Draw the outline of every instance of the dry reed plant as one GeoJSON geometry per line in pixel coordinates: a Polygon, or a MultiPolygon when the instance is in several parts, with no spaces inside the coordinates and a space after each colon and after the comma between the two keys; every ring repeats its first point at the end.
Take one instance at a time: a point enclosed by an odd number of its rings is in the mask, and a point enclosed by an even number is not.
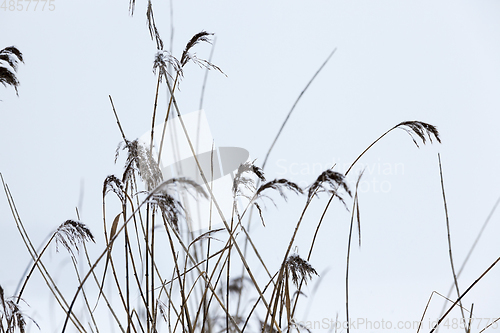
{"type": "Polygon", "coordinates": [[[15,46],[11,46],[0,50],[0,82],[5,86],[12,86],[15,90],[18,96],[18,91],[19,81],[16,74],[18,69],[18,62],[24,62],[23,55],[15,46]]]}
{"type": "MultiPolygon", "coordinates": [[[[13,297],[7,298],[5,297],[3,289],[0,284],[0,332],[13,332],[17,329],[19,332],[24,333],[26,329],[26,321],[25,317],[28,317],[24,314],[23,314],[18,304],[19,300],[15,302],[13,297]]],[[[28,318],[34,323],[38,326],[38,324],[29,317],[28,318]]]]}
{"type": "MultiPolygon", "coordinates": [[[[303,299],[302,286],[319,275],[310,262],[317,235],[333,199],[337,200],[348,210],[348,205],[352,200],[350,227],[346,260],[346,316],[349,323],[349,259],[353,229],[357,225],[359,247],[361,244],[361,228],[358,187],[362,174],[358,176],[355,189],[349,188],[346,178],[352,168],[368,150],[394,129],[407,131],[415,144],[441,141],[435,126],[419,121],[406,121],[395,125],[370,144],[355,160],[345,174],[333,170],[335,166],[322,172],[310,186],[302,188],[288,179],[276,179],[266,182],[263,169],[273,147],[288,119],[286,118],[268,152],[262,168],[251,162],[241,164],[234,176],[232,187],[233,204],[230,212],[222,211],[208,179],[200,165],[174,95],[184,75],[183,68],[191,62],[207,70],[223,71],[210,61],[200,59],[191,51],[200,43],[210,43],[212,34],[202,31],[189,39],[179,59],[166,50],[155,23],[152,3],[148,0],[147,19],[149,32],[158,49],[153,66],[158,79],[152,113],[151,143],[147,145],[127,138],[110,95],[110,101],[123,141],[117,148],[115,162],[123,162],[123,175],[110,175],[104,179],[102,193],[103,232],[105,244],[97,244],[102,249],[97,257],[91,258],[87,249],[88,241],[95,242],[93,233],[80,221],[68,220],[58,227],[40,251],[32,243],[18,212],[8,186],[1,178],[14,220],[33,262],[16,297],[7,300],[0,286],[0,332],[25,331],[26,323],[18,305],[25,288],[36,272],[40,274],[66,318],[60,331],[97,332],[104,330],[95,312],[108,312],[114,326],[123,333],[186,332],[284,332],[309,330],[297,323],[302,319],[296,312],[298,302],[303,299]],[[271,195],[276,193],[286,201],[288,194],[303,195],[304,205],[287,246],[283,251],[281,264],[277,266],[266,263],[263,249],[257,247],[250,236],[251,208],[257,208],[261,222],[265,227],[265,213],[261,208],[265,199],[277,206],[271,195]],[[205,187],[187,178],[164,179],[159,165],[166,128],[171,111],[177,113],[205,187]],[[42,258],[54,240],[70,253],[78,286],[74,294],[63,296],[42,258]],[[321,199],[325,192],[329,197],[311,241],[306,259],[291,251],[312,201],[321,199]],[[209,200],[214,214],[219,214],[223,223],[223,228],[193,231],[188,228],[188,220],[196,218],[181,195],[185,189],[197,200],[209,200]],[[167,86],[168,98],[160,147],[154,147],[153,140],[158,98],[162,84],[167,86]],[[76,258],[86,258],[84,271],[76,265],[76,258]],[[117,197],[119,205],[108,205],[112,197],[117,197]],[[254,263],[246,260],[251,256],[257,258],[254,263]],[[121,150],[126,156],[120,158],[121,150]],[[246,215],[249,222],[242,221],[246,215]]],[[[18,60],[23,61],[22,55],[16,48],[6,48],[0,52],[0,59],[7,61],[13,70],[0,82],[17,87],[18,82],[14,74],[18,60]]],[[[457,299],[443,316],[441,321],[473,286],[496,264],[498,260],[461,295],[456,282],[457,299]]],[[[301,96],[331,57],[333,51],[310,81],[293,106],[290,115],[301,96]]],[[[133,13],[136,0],[131,0],[129,11],[133,13]]]]}

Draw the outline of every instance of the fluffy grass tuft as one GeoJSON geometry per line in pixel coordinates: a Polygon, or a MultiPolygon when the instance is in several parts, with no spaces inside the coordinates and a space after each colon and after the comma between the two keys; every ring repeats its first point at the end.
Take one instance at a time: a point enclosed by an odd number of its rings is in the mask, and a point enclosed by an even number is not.
{"type": "Polygon", "coordinates": [[[432,136],[440,143],[441,141],[439,133],[436,127],[427,123],[422,122],[418,121],[406,121],[400,123],[395,127],[402,129],[408,133],[417,147],[419,147],[418,143],[413,136],[412,133],[416,134],[422,141],[425,145],[427,137],[432,144],[432,136]]]}
{"type": "Polygon", "coordinates": [[[0,50],[0,83],[6,87],[8,85],[14,87],[14,88],[18,96],[18,91],[19,81],[16,74],[18,67],[18,62],[24,62],[23,54],[14,46],[10,46],[0,50]]]}
{"type": "Polygon", "coordinates": [[[308,279],[311,280],[313,275],[318,275],[317,271],[305,260],[301,258],[298,254],[294,254],[289,256],[286,262],[286,266],[288,274],[291,278],[293,283],[299,288],[299,283],[303,280],[307,284],[308,279]]]}
{"type": "Polygon", "coordinates": [[[71,220],[67,220],[58,227],[55,232],[56,245],[56,249],[58,252],[58,245],[62,244],[67,251],[71,253],[74,258],[74,254],[72,248],[75,248],[79,253],[79,246],[85,242],[90,241],[95,243],[95,239],[93,235],[86,225],[78,221],[71,220]]]}
{"type": "Polygon", "coordinates": [[[323,173],[319,175],[315,182],[309,186],[308,195],[308,200],[312,200],[312,197],[316,196],[321,192],[328,192],[336,196],[339,200],[345,204],[345,202],[341,195],[338,194],[339,188],[343,188],[346,193],[350,196],[352,195],[348,186],[345,180],[345,177],[342,173],[336,172],[330,169],[326,169],[323,173]]]}

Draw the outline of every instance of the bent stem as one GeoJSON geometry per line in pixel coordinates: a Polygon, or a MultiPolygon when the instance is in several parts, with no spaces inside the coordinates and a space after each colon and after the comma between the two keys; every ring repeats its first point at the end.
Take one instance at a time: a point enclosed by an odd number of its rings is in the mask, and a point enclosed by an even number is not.
{"type": "MultiPolygon", "coordinates": [[[[439,168],[443,200],[446,220],[447,233],[448,247],[451,267],[454,281],[455,287],[457,293],[457,297],[460,298],[460,293],[457,278],[455,271],[453,257],[452,252],[451,241],[449,221],[448,214],[446,198],[445,193],[443,176],[442,169],[440,154],[438,153],[439,168]]],[[[465,333],[469,333],[469,328],[466,322],[465,315],[463,311],[462,303],[460,302],[460,306],[462,317],[462,319],[465,324],[465,333]]]]}
{"type": "Polygon", "coordinates": [[[349,304],[348,300],[349,290],[349,273],[350,253],[352,236],[352,232],[355,216],[355,212],[357,212],[358,227],[358,231],[360,231],[359,211],[358,198],[358,187],[363,173],[361,173],[356,184],[355,195],[353,200],[353,204],[351,216],[348,244],[347,254],[346,261],[346,277],[345,281],[346,303],[346,310],[347,328],[347,332],[349,333],[350,329],[349,304]]]}
{"type": "Polygon", "coordinates": [[[471,284],[453,304],[438,321],[434,326],[430,332],[431,333],[433,333],[441,323],[451,311],[462,299],[486,274],[500,261],[500,257],[498,257],[478,278],[471,284]]]}
{"type": "Polygon", "coordinates": [[[335,52],[336,52],[337,48],[335,48],[329,55],[316,72],[299,95],[293,105],[286,117],[279,130],[268,151],[265,157],[263,162],[262,169],[264,169],[267,162],[269,156],[284,128],[296,106],[304,94],[315,79],[328,62],[335,52]]]}
{"type": "Polygon", "coordinates": [[[24,290],[31,276],[38,264],[38,263],[48,247],[57,234],[54,232],[36,259],[31,267],[31,268],[25,279],[23,284],[17,297],[17,305],[21,299],[24,290]]]}

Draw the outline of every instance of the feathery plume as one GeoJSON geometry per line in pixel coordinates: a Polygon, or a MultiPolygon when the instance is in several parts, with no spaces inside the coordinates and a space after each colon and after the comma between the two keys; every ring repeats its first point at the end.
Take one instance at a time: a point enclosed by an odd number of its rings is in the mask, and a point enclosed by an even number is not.
{"type": "Polygon", "coordinates": [[[338,194],[338,190],[341,186],[345,192],[347,192],[349,196],[352,196],[347,184],[345,181],[345,176],[341,173],[333,171],[330,168],[321,174],[313,184],[309,186],[308,195],[308,200],[309,200],[320,192],[326,191],[331,193],[336,196],[339,200],[345,204],[344,199],[338,194]],[[326,189],[325,185],[329,185],[330,189],[326,189]]]}
{"type": "Polygon", "coordinates": [[[287,198],[285,191],[283,190],[286,189],[293,192],[297,194],[303,194],[303,190],[296,184],[286,179],[275,179],[275,180],[267,182],[259,187],[256,193],[256,196],[263,196],[263,194],[262,194],[265,190],[270,189],[277,190],[281,196],[285,199],[286,202],[287,198]]]}
{"type": "Polygon", "coordinates": [[[307,261],[302,259],[297,254],[293,254],[287,258],[286,264],[286,268],[288,271],[289,276],[291,276],[293,283],[298,287],[300,283],[303,279],[307,285],[307,279],[311,279],[313,274],[318,275],[316,271],[307,261]]]}
{"type": "Polygon", "coordinates": [[[18,87],[20,84],[16,74],[18,67],[18,63],[19,61],[24,63],[23,55],[16,47],[12,46],[0,50],[0,83],[6,87],[8,85],[13,86],[18,96],[18,87]]]}
{"type": "Polygon", "coordinates": [[[126,140],[123,149],[121,144],[118,146],[115,158],[115,163],[120,149],[126,150],[127,148],[128,152],[124,173],[122,178],[122,182],[125,183],[130,180],[134,172],[138,172],[141,178],[146,183],[148,191],[155,188],[164,180],[158,164],[153,157],[148,147],[144,146],[137,140],[131,141],[126,140]]]}
{"type": "Polygon", "coordinates": [[[146,14],[148,27],[150,34],[152,40],[155,40],[158,51],[163,49],[163,42],[157,29],[154,18],[154,14],[151,0],[148,0],[148,5],[146,14]]]}
{"type": "Polygon", "coordinates": [[[426,143],[426,139],[428,138],[432,144],[432,136],[441,144],[441,140],[439,134],[439,133],[436,127],[427,123],[422,122],[418,121],[404,121],[395,126],[396,128],[400,128],[408,133],[417,147],[419,147],[418,143],[413,136],[412,133],[414,133],[421,139],[424,144],[426,143]],[[427,134],[427,138],[426,137],[427,134]]]}
{"type": "Polygon", "coordinates": [[[236,198],[237,195],[243,195],[243,194],[240,188],[241,184],[245,188],[251,190],[251,191],[255,190],[255,181],[251,178],[245,176],[245,174],[252,174],[256,176],[262,181],[266,181],[264,175],[261,169],[253,164],[253,162],[245,162],[239,166],[233,181],[233,194],[236,198]]]}
{"type": "Polygon", "coordinates": [[[115,193],[123,204],[125,201],[125,196],[123,190],[123,184],[120,179],[113,175],[108,175],[105,180],[103,186],[103,198],[107,193],[111,191],[115,193]]]}
{"type": "Polygon", "coordinates": [[[55,232],[56,238],[56,249],[58,252],[58,246],[60,242],[72,256],[75,257],[73,252],[72,247],[76,248],[77,252],[79,252],[79,245],[86,241],[90,240],[95,243],[94,237],[90,230],[82,223],[77,221],[71,220],[67,220],[57,228],[55,232]]]}

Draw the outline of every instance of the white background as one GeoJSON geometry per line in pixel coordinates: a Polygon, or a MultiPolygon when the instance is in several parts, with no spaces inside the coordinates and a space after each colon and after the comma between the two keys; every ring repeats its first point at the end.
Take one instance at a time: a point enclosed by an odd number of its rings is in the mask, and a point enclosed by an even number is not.
{"type": "MultiPolygon", "coordinates": [[[[420,120],[437,126],[444,143],[416,147],[406,133],[398,129],[387,136],[359,161],[367,167],[363,180],[373,185],[360,195],[362,247],[354,243],[351,260],[350,287],[351,317],[372,320],[418,320],[432,291],[447,293],[452,281],[437,156],[441,152],[456,267],[460,266],[481,227],[500,194],[499,122],[500,98],[500,3],[496,1],[292,1],[173,1],[173,22],[168,1],[153,1],[156,22],[166,48],[170,48],[171,23],[174,27],[173,54],[179,57],[186,42],[201,29],[215,33],[216,39],[213,61],[228,77],[210,71],[203,105],[217,146],[245,147],[259,166],[287,113],[305,85],[333,49],[338,49],[299,103],[273,151],[265,171],[268,179],[285,177],[302,184],[311,184],[320,172],[312,166],[322,164],[324,170],[336,162],[342,172],[376,137],[403,120],[420,120]],[[384,191],[373,186],[377,181],[384,191]]],[[[111,94],[127,137],[134,140],[150,128],[156,81],[152,68],[155,50],[146,25],[146,2],[138,0],[134,17],[128,15],[128,1],[55,1],[55,10],[0,11],[0,49],[15,44],[23,53],[26,61],[19,68],[19,98],[12,88],[0,88],[0,170],[11,190],[22,218],[36,245],[66,219],[75,219],[75,206],[79,206],[83,221],[98,235],[95,249],[103,249],[101,207],[102,182],[109,173],[121,174],[123,165],[114,165],[114,150],[121,139],[108,98],[111,94]]],[[[307,317],[303,317],[307,302],[297,316],[298,321],[345,317],[345,256],[350,215],[337,203],[328,212],[311,263],[323,277],[307,317]]],[[[290,197],[289,204],[277,198],[277,209],[268,201],[265,209],[266,229],[256,219],[254,239],[263,248],[271,267],[277,269],[306,198],[290,197]]],[[[0,199],[0,283],[8,295],[13,292],[29,258],[16,229],[5,197],[0,199]]],[[[458,282],[464,291],[500,254],[498,213],[494,215],[458,282]]],[[[500,271],[497,266],[463,300],[466,307],[474,303],[474,314],[480,318],[500,317],[498,280],[500,271]]],[[[198,110],[204,70],[190,63],[177,96],[182,113],[198,110]]],[[[24,295],[32,307],[25,310],[44,326],[42,331],[61,329],[60,322],[47,323],[43,308],[50,298],[39,280],[24,295]]],[[[323,194],[307,213],[297,250],[305,258],[314,229],[328,197],[323,194]]],[[[209,58],[211,45],[197,45],[196,52],[200,58],[209,58]]],[[[53,250],[49,259],[59,264],[67,254],[53,250]]],[[[435,320],[441,310],[442,300],[437,300],[429,315],[435,320]]],[[[164,117],[166,103],[164,91],[158,112],[164,117]]],[[[358,171],[350,173],[349,181],[354,181],[358,171]]],[[[54,266],[71,270],[67,263],[54,266]]],[[[68,282],[68,296],[75,286],[68,282]]]]}

